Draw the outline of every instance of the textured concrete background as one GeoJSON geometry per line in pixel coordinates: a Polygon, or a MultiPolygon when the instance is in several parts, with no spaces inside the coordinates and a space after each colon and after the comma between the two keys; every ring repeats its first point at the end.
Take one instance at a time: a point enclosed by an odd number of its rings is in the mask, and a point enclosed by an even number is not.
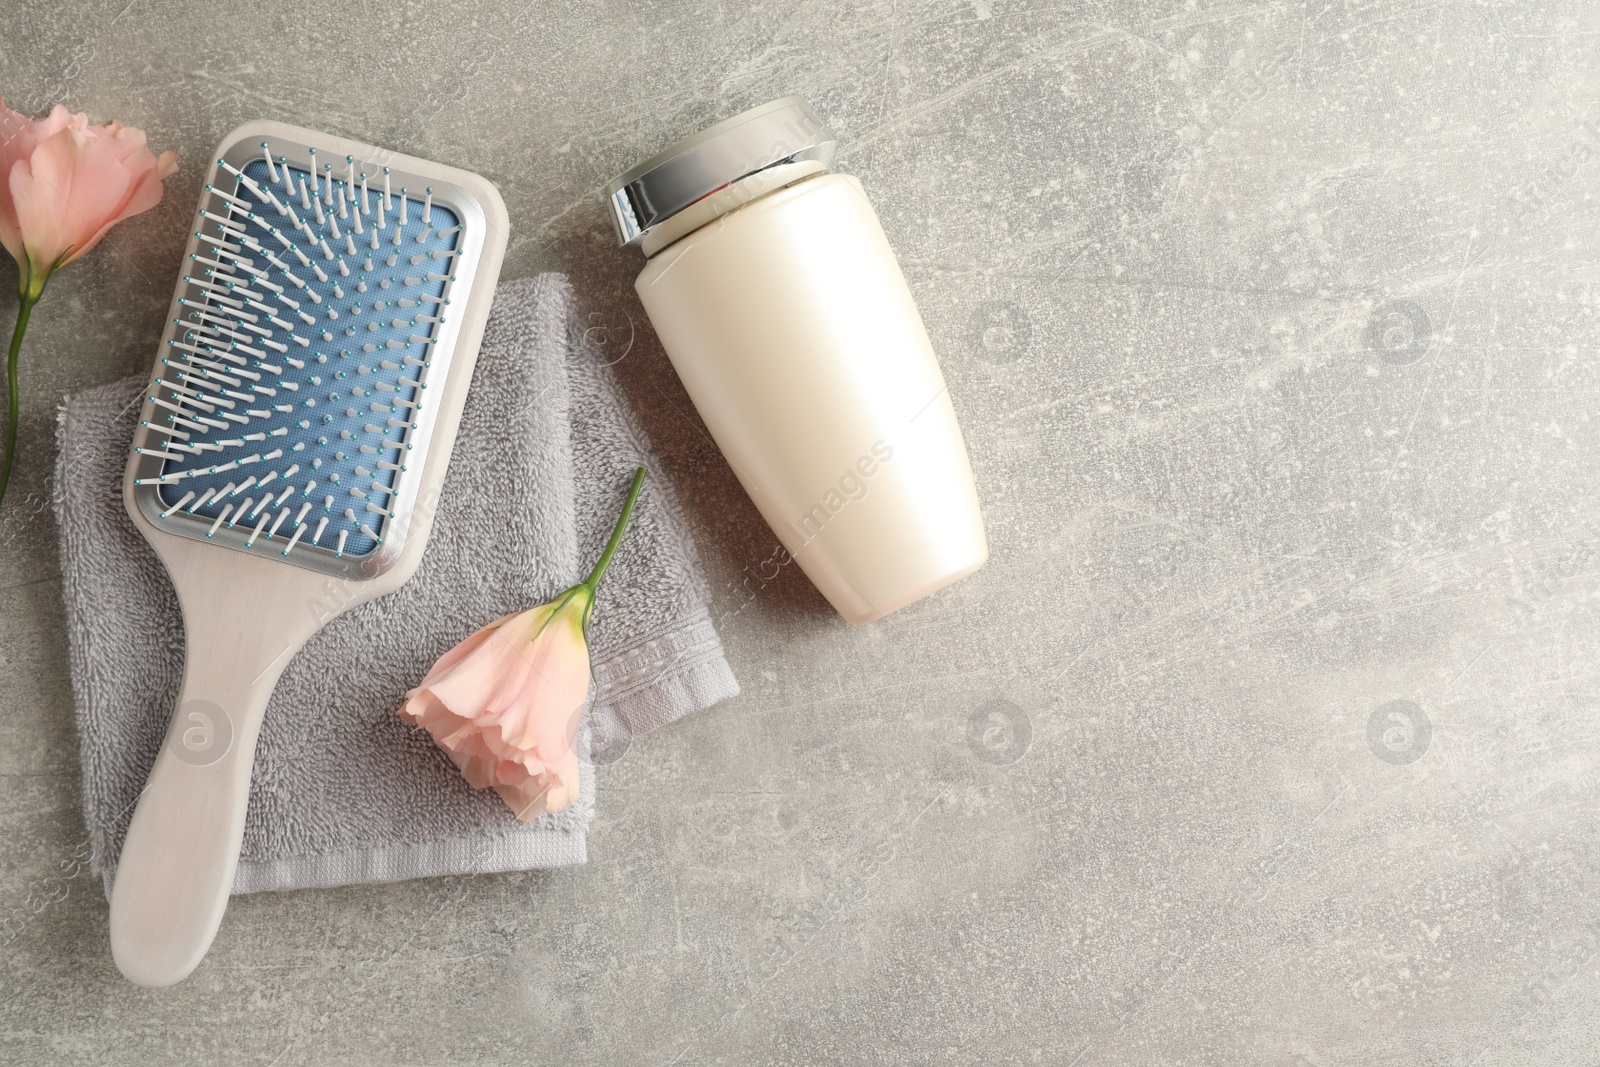
{"type": "Polygon", "coordinates": [[[0,517],[0,1061],[33,1064],[937,1063],[1395,1065],[1594,1064],[1599,1057],[1600,557],[1597,282],[1600,12],[1584,1],[1210,3],[589,4],[567,11],[495,0],[393,4],[7,0],[0,92],[30,112],[55,101],[139,125],[185,158],[165,202],[52,283],[27,341],[22,464],[0,517]],[[86,868],[52,520],[46,506],[54,405],[63,394],[149,366],[209,146],[248,117],[281,118],[476,169],[500,184],[516,227],[505,276],[569,270],[693,512],[742,698],[641,741],[600,770],[599,812],[586,869],[238,899],[200,971],[168,993],[133,989],[112,968],[103,898],[86,868]],[[704,435],[631,296],[632,262],[612,249],[595,191],[613,172],[719,116],[791,91],[809,96],[844,138],[843,163],[874,196],[924,311],[967,434],[993,546],[989,568],[946,593],[866,629],[843,625],[792,567],[767,584],[749,576],[775,544],[704,435]]]}

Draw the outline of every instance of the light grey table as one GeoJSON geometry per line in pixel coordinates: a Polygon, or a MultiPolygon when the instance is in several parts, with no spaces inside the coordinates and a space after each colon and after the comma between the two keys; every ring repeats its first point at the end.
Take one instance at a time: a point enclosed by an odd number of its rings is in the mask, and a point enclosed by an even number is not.
{"type": "Polygon", "coordinates": [[[0,1061],[22,1064],[814,1064],[1592,1065],[1600,1055],[1599,600],[1600,305],[1597,301],[1600,9],[1588,3],[1024,3],[456,5],[11,0],[0,45],[0,91],[29,111],[56,100],[139,125],[185,158],[165,202],[52,283],[27,342],[22,464],[0,517],[0,1061]],[[743,697],[637,743],[600,771],[599,812],[584,869],[239,898],[202,969],[164,994],[122,983],[108,955],[105,900],[86,870],[54,532],[47,504],[54,407],[61,395],[148,367],[206,155],[223,131],[259,115],[322,128],[482,171],[502,188],[516,227],[505,276],[568,270],[691,508],[743,697]],[[694,418],[630,291],[633,262],[612,249],[596,190],[613,172],[717,117],[791,91],[809,96],[843,137],[842,166],[867,184],[921,302],[968,437],[993,547],[988,569],[946,593],[866,629],[842,624],[792,567],[751,594],[743,576],[774,544],[694,418]]]}

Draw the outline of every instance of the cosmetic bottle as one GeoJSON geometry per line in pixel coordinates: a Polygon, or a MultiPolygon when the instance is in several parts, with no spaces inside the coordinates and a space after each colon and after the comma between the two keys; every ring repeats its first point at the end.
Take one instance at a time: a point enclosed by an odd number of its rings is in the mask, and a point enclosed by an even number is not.
{"type": "Polygon", "coordinates": [[[838,142],[805,100],[790,96],[742,113],[666,149],[608,184],[607,199],[620,243],[648,257],[635,285],[650,321],[713,439],[790,556],[845,619],[864,624],[912,603],[981,568],[988,551],[970,464],[948,391],[908,286],[876,214],[856,177],[830,172],[838,142]]]}

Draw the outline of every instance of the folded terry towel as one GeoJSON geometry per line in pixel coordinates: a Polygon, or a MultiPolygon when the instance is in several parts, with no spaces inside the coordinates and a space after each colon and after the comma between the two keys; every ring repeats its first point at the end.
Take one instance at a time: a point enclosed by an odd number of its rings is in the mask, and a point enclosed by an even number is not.
{"type": "MultiPolygon", "coordinates": [[[[579,737],[582,800],[526,825],[517,821],[492,791],[474,791],[424,732],[399,720],[395,709],[435,659],[480,626],[502,615],[537,605],[582,578],[604,544],[635,466],[646,462],[649,448],[603,363],[583,342],[565,277],[549,274],[500,286],[494,302],[429,545],[417,573],[405,587],[331,621],[288,665],[268,706],[256,758],[235,893],[581,863],[595,797],[590,745],[598,749],[660,726],[739,692],[710,619],[695,553],[669,486],[658,476],[647,482],[630,528],[600,590],[591,633],[598,690],[579,737]]],[[[146,377],[89,390],[68,400],[60,412],[55,496],[91,862],[109,891],[123,837],[176,701],[184,648],[179,608],[164,569],[124,512],[120,486],[146,377]]]]}

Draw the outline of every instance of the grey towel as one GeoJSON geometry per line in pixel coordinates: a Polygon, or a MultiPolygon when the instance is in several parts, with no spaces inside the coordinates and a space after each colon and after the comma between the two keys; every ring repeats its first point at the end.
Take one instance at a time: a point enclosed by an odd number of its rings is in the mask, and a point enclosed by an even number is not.
{"type": "MultiPolygon", "coordinates": [[[[581,800],[561,812],[520,824],[492,792],[472,790],[425,733],[395,716],[403,697],[437,657],[491,619],[539,604],[583,577],[613,524],[633,469],[650,451],[602,361],[584,344],[565,277],[549,274],[503,285],[496,295],[430,542],[418,572],[402,589],[332,621],[288,664],[268,707],[257,754],[235,893],[572,864],[585,860],[585,833],[595,807],[591,751],[653,729],[739,692],[713,628],[693,547],[670,488],[659,476],[648,481],[629,530],[600,590],[591,633],[598,690],[580,732],[581,800]]],[[[163,568],[123,511],[121,483],[145,377],[92,389],[66,401],[60,413],[55,496],[91,862],[109,891],[124,833],[174,706],[183,660],[183,634],[176,599],[163,568]]]]}

